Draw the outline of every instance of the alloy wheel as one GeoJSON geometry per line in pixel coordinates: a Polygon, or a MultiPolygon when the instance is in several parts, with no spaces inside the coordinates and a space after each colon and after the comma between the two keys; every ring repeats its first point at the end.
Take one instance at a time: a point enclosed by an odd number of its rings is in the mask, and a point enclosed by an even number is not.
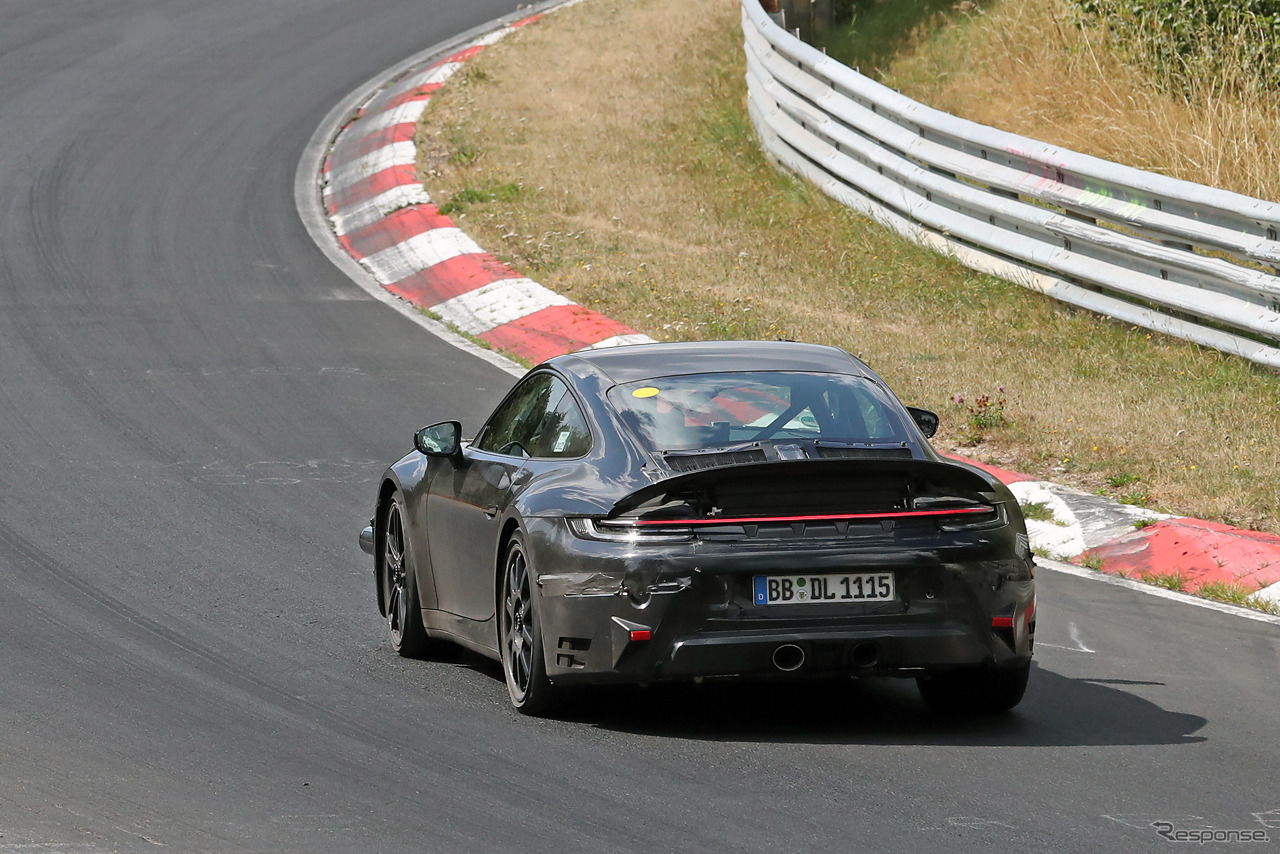
{"type": "Polygon", "coordinates": [[[532,604],[527,561],[521,548],[515,547],[510,552],[507,563],[503,620],[504,654],[512,680],[514,693],[522,698],[528,692],[532,676],[534,645],[532,618],[532,604]]]}
{"type": "Polygon", "coordinates": [[[386,601],[387,619],[391,636],[398,641],[403,637],[408,613],[408,601],[404,554],[404,537],[403,522],[399,505],[394,502],[389,509],[384,540],[384,561],[386,584],[386,601]]]}

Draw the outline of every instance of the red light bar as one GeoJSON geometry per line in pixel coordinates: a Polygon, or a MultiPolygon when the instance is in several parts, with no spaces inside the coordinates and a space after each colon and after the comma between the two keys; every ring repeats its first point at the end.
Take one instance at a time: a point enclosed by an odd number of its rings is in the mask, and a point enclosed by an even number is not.
{"type": "Polygon", "coordinates": [[[651,640],[651,630],[633,630],[629,634],[631,642],[643,641],[647,641],[651,640]]]}
{"type": "Polygon", "coordinates": [[[1013,628],[1013,617],[1009,616],[996,616],[992,618],[992,628],[1013,628]]]}
{"type": "Polygon", "coordinates": [[[870,513],[750,517],[646,520],[637,520],[635,524],[643,526],[675,526],[741,524],[782,523],[819,521],[886,520],[927,517],[950,516],[991,513],[994,507],[966,507],[949,509],[901,511],[870,513]]]}

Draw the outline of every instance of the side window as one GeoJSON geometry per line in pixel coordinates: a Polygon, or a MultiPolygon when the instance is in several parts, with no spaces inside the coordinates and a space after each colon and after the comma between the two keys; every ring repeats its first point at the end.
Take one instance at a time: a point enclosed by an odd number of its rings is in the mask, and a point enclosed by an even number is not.
{"type": "Polygon", "coordinates": [[[566,390],[565,385],[551,374],[539,373],[522,381],[500,405],[487,422],[476,444],[478,450],[523,457],[530,456],[541,432],[541,427],[551,409],[550,404],[560,398],[566,390]]]}
{"type": "Polygon", "coordinates": [[[861,399],[860,404],[862,418],[867,430],[868,437],[873,440],[892,440],[896,437],[895,420],[886,406],[867,395],[860,395],[861,399]]]}
{"type": "Polygon", "coordinates": [[[572,395],[566,389],[555,406],[547,415],[532,453],[533,457],[552,458],[573,458],[585,455],[591,449],[591,436],[583,415],[572,395]]]}
{"type": "Polygon", "coordinates": [[[864,407],[863,418],[867,426],[870,438],[877,440],[890,440],[894,438],[894,429],[887,412],[880,406],[874,404],[864,407]]]}

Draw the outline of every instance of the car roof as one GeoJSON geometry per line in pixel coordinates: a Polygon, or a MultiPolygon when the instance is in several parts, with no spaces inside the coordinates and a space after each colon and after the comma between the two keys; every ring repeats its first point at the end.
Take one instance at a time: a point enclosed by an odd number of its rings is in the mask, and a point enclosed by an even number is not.
{"type": "Polygon", "coordinates": [[[712,372],[809,371],[842,373],[879,379],[866,365],[845,351],[834,347],[786,341],[701,341],[694,342],[629,345],[581,351],[552,359],[549,364],[581,377],[594,372],[618,384],[658,377],[712,372]]]}

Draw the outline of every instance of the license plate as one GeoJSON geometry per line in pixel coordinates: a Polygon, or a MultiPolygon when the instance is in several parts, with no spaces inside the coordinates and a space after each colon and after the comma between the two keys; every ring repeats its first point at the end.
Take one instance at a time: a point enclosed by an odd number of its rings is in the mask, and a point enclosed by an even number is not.
{"type": "Polygon", "coordinates": [[[848,602],[882,601],[895,599],[895,581],[893,572],[817,575],[755,576],[753,580],[754,602],[758,605],[834,604],[848,602]]]}

